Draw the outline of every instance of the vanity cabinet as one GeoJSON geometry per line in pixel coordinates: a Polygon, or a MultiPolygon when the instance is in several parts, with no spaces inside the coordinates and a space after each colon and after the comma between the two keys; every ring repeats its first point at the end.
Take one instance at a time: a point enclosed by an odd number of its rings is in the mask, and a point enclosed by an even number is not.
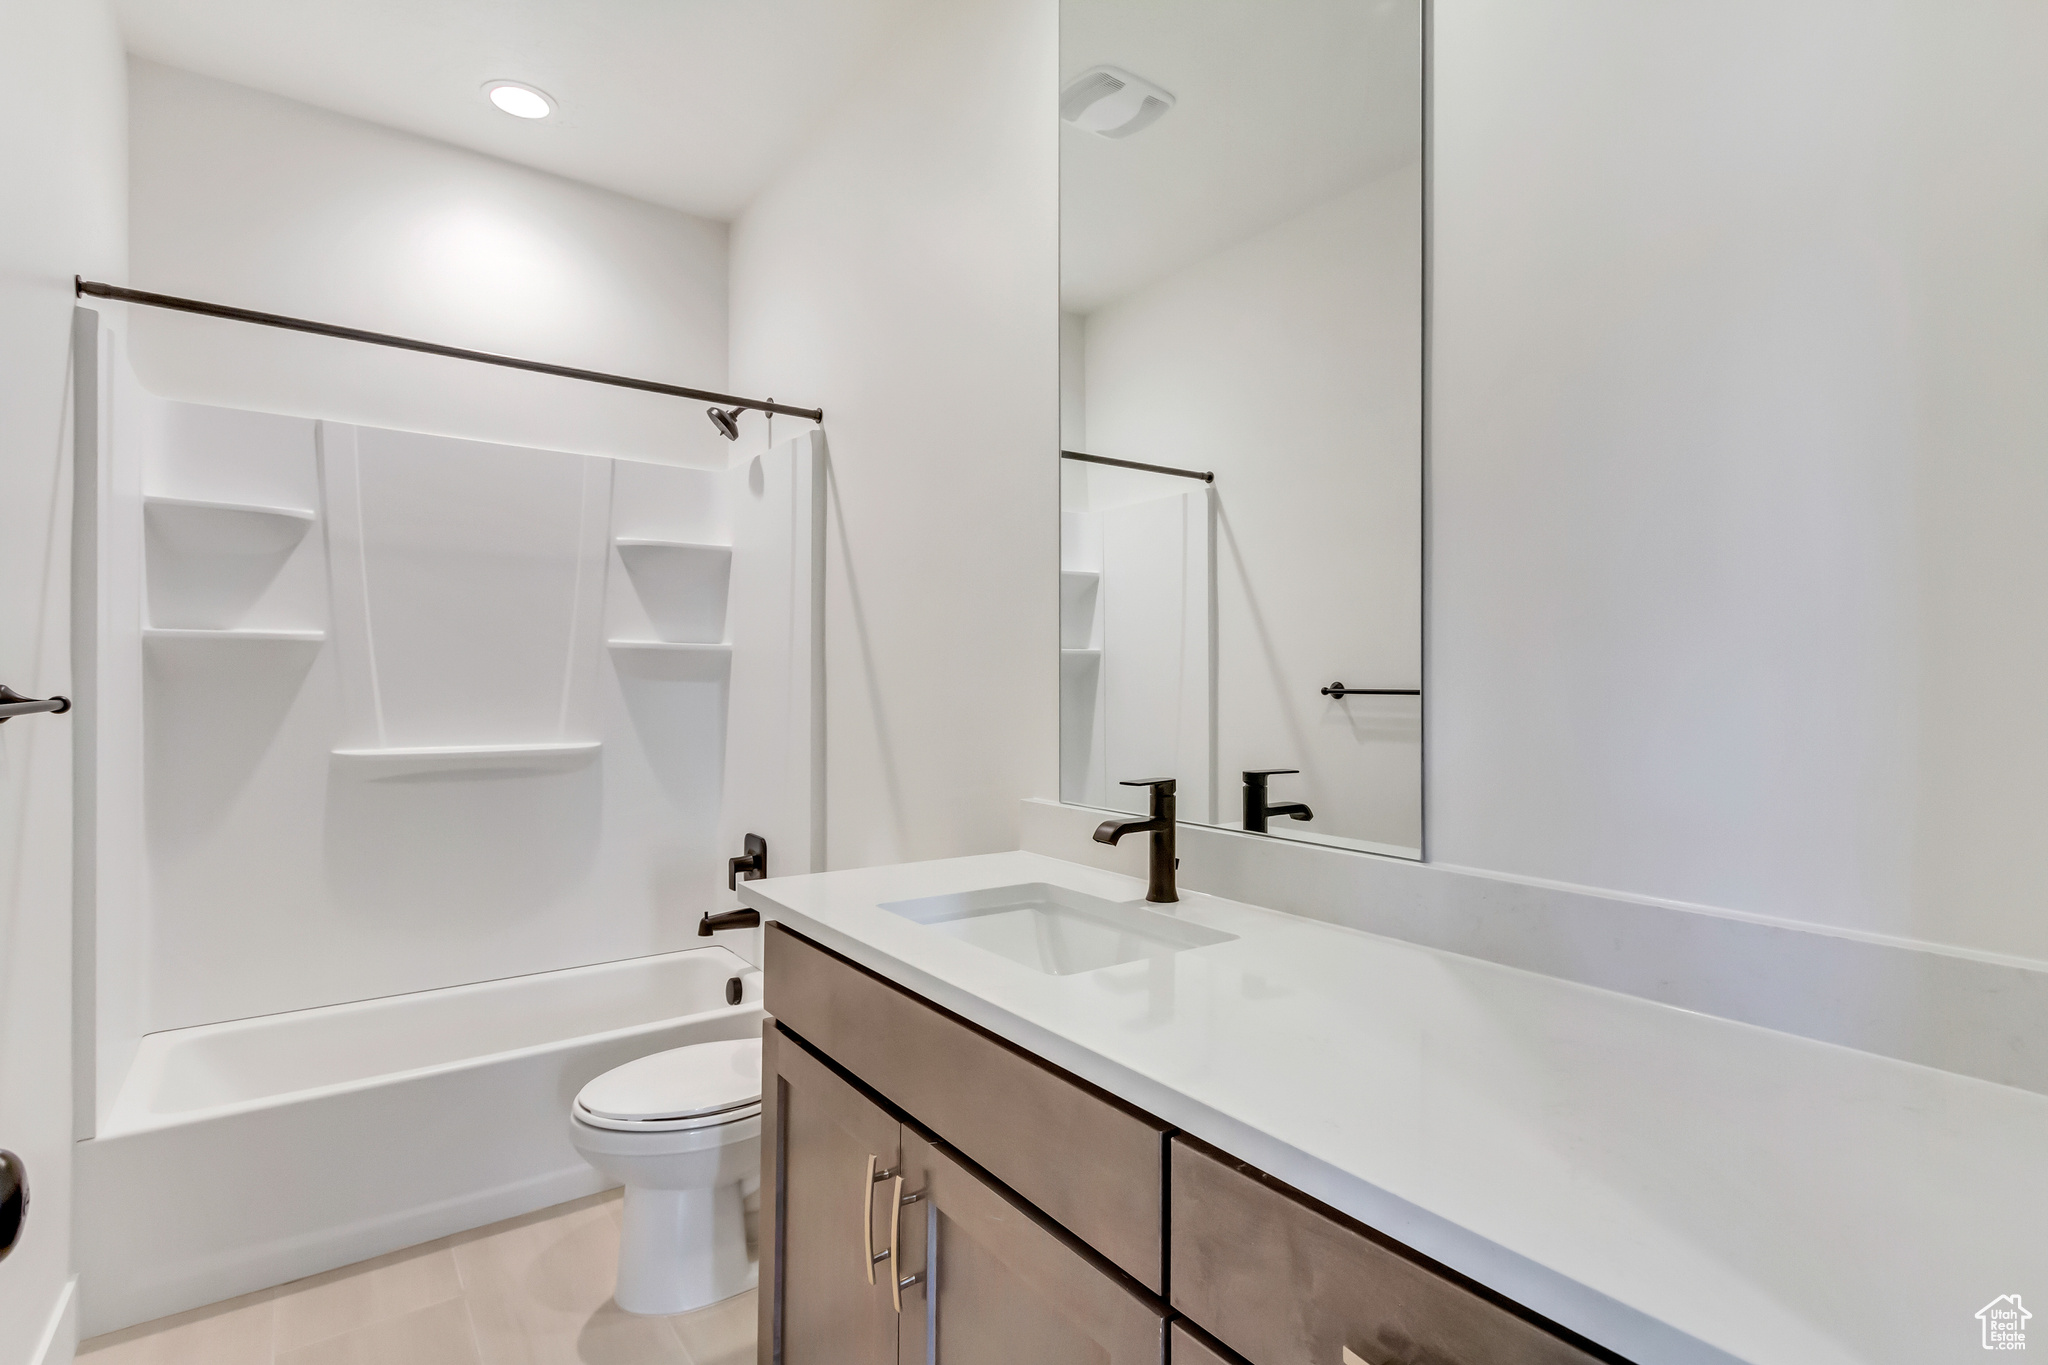
{"type": "Polygon", "coordinates": [[[1164,1295],[1166,1124],[774,924],[765,934],[766,1009],[786,1027],[1154,1293],[1164,1295]]]}
{"type": "Polygon", "coordinates": [[[761,1365],[1364,1365],[1627,1365],[1616,1357],[1254,1170],[775,923],[765,934],[767,1024],[764,1044],[761,1365]]]}
{"type": "Polygon", "coordinates": [[[1185,1321],[1176,1319],[1170,1327],[1168,1360],[1170,1365],[1242,1365],[1241,1361],[1204,1338],[1185,1321]]]}
{"type": "Polygon", "coordinates": [[[1416,1365],[1456,1362],[1460,1365],[1592,1365],[1617,1358],[1568,1340],[1520,1309],[1305,1197],[1256,1169],[1179,1135],[1172,1141],[1171,1186],[1172,1305],[1255,1365],[1416,1365]]]}
{"type": "Polygon", "coordinates": [[[1167,1309],[1067,1234],[926,1135],[871,1099],[772,1022],[764,1031],[764,1223],[761,1361],[799,1365],[1027,1365],[1158,1365],[1164,1357],[1167,1309]]]}
{"type": "Polygon", "coordinates": [[[899,1365],[1075,1365],[1158,1365],[1163,1356],[1167,1317],[1166,1306],[1104,1267],[1069,1235],[1015,1202],[938,1145],[906,1127],[904,1141],[905,1189],[920,1196],[904,1208],[903,1264],[922,1276],[916,1303],[906,1296],[900,1327],[899,1365]]]}
{"type": "Polygon", "coordinates": [[[772,1325],[764,1311],[762,1343],[773,1343],[776,1360],[881,1365],[895,1361],[899,1325],[887,1287],[888,1262],[875,1268],[872,1253],[886,1247],[888,1211],[870,1175],[901,1166],[901,1122],[815,1058],[780,1037],[771,1022],[764,1033],[763,1132],[764,1136],[763,1225],[787,1230],[776,1239],[773,1263],[763,1247],[761,1304],[778,1307],[772,1325]]]}

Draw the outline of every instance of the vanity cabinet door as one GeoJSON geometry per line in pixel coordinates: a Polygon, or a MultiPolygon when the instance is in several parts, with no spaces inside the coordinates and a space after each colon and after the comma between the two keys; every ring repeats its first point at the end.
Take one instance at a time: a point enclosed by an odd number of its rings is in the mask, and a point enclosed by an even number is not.
{"type": "Polygon", "coordinates": [[[884,1250],[891,1220],[887,1196],[894,1183],[871,1176],[900,1165],[902,1128],[898,1121],[769,1022],[764,1033],[763,1140],[760,1361],[765,1365],[889,1365],[897,1356],[898,1319],[892,1304],[887,1262],[875,1265],[870,1253],[884,1250]]]}
{"type": "Polygon", "coordinates": [[[1254,1365],[1615,1365],[1619,1358],[1552,1325],[1227,1156],[1177,1135],[1171,1142],[1172,1307],[1254,1365]]]}
{"type": "Polygon", "coordinates": [[[903,1288],[899,1365],[1164,1365],[1166,1308],[1069,1235],[1032,1213],[947,1151],[907,1127],[904,1131],[904,1200],[899,1206],[899,1275],[916,1281],[903,1288]]]}
{"type": "Polygon", "coordinates": [[[1159,1121],[776,924],[769,924],[765,935],[766,1007],[784,1026],[1154,1293],[1165,1290],[1164,1227],[1165,1127],[1159,1121]]]}

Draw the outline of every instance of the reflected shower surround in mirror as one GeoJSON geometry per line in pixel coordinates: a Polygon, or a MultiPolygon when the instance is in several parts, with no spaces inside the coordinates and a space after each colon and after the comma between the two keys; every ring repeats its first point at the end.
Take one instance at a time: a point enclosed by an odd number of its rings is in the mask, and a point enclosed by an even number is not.
{"type": "Polygon", "coordinates": [[[1422,855],[1421,586],[1423,91],[1421,0],[1185,0],[1170,7],[1130,0],[1061,0],[1062,113],[1088,106],[1077,87],[1108,69],[1171,95],[1170,112],[1107,131],[1085,116],[1061,122],[1061,449],[1121,462],[1214,474],[1213,483],[1075,458],[1061,460],[1061,798],[1069,803],[1136,811],[1126,777],[1178,777],[1182,819],[1397,856],[1422,855]]]}

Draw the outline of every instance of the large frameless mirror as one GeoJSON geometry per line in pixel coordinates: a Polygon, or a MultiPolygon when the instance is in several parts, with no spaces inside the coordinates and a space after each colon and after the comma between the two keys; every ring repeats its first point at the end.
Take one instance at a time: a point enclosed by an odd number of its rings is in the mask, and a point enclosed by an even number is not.
{"type": "Polygon", "coordinates": [[[1177,778],[1181,819],[1414,858],[1422,851],[1421,540],[1423,369],[1423,0],[1061,0],[1061,796],[1068,803],[1139,812],[1148,794],[1126,780],[1177,778]]]}

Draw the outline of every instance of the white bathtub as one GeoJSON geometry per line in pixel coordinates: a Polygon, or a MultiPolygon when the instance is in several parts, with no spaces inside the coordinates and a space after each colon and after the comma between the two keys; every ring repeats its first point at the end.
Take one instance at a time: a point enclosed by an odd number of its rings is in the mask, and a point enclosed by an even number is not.
{"type": "Polygon", "coordinates": [[[634,1057],[691,1043],[753,1036],[762,1026],[760,973],[725,947],[707,948],[148,1035],[97,1137],[77,1146],[77,1261],[82,1334],[88,1336],[286,1281],[597,1191],[607,1183],[580,1160],[567,1139],[569,1102],[589,1079],[634,1057]],[[742,979],[741,1003],[726,1004],[727,982],[742,979]]]}

